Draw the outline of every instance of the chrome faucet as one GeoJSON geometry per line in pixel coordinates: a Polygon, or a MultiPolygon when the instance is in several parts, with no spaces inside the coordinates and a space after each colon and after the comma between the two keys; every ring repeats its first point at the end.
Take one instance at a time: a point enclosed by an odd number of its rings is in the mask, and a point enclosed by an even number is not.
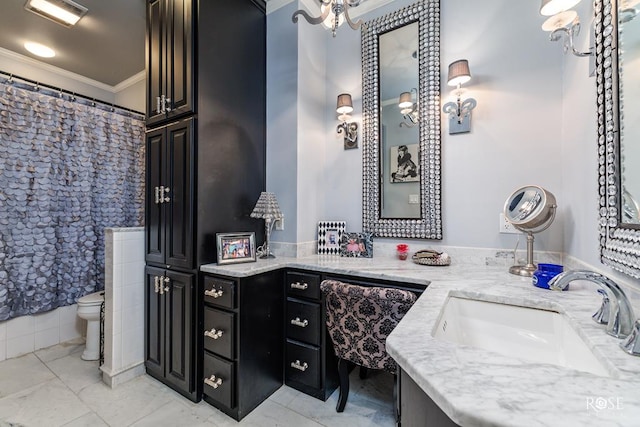
{"type": "MultiPolygon", "coordinates": [[[[549,281],[549,288],[555,290],[564,290],[573,280],[585,280],[595,283],[605,290],[608,296],[609,302],[609,316],[606,329],[607,333],[617,338],[625,338],[633,332],[636,318],[632,307],[626,295],[620,286],[612,280],[605,276],[595,272],[584,270],[573,270],[561,273],[549,281]]],[[[594,320],[598,321],[596,314],[594,320]]]]}

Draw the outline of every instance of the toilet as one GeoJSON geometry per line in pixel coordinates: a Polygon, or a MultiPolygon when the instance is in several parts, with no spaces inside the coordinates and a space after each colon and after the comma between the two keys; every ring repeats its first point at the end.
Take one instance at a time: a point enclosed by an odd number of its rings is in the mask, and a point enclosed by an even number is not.
{"type": "Polygon", "coordinates": [[[77,313],[79,317],[87,321],[86,338],[85,350],[81,356],[82,360],[98,360],[100,356],[99,339],[100,341],[100,316],[102,303],[104,302],[104,291],[99,291],[83,296],[77,300],[77,313]]]}

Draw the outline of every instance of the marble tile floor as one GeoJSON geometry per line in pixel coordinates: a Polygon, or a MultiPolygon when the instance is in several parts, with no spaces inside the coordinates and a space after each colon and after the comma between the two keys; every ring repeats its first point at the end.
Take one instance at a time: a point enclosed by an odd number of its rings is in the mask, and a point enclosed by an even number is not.
{"type": "Polygon", "coordinates": [[[351,390],[345,411],[339,414],[334,411],[339,392],[334,392],[326,402],[310,397],[284,385],[239,423],[204,402],[193,403],[149,376],[143,375],[112,389],[102,383],[98,363],[81,360],[82,342],[72,341],[0,362],[0,427],[43,427],[66,426],[71,427],[128,426],[260,426],[305,427],[334,426],[339,427],[393,426],[393,377],[385,372],[371,371],[367,380],[360,380],[356,369],[351,376],[351,390]]]}

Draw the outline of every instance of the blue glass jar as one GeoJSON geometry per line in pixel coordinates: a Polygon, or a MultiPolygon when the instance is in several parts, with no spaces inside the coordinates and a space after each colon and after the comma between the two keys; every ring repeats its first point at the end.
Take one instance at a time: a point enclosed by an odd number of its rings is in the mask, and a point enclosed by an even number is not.
{"type": "Polygon", "coordinates": [[[563,272],[563,265],[539,263],[537,269],[533,274],[532,279],[533,285],[545,289],[549,289],[548,282],[554,277],[562,272],[563,272]]]}

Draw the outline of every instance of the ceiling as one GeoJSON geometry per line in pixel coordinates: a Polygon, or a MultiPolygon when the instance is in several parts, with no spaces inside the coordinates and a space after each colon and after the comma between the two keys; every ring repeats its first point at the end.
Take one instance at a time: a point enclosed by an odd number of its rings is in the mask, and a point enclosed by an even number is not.
{"type": "Polygon", "coordinates": [[[8,50],[83,76],[111,86],[116,85],[144,70],[145,34],[145,10],[146,0],[73,0],[89,9],[87,13],[72,29],[65,27],[28,11],[24,7],[26,0],[2,0],[2,9],[0,13],[0,48],[8,50]],[[22,45],[27,41],[32,41],[47,45],[56,51],[56,56],[52,58],[40,58],[28,52],[22,45]]]}

